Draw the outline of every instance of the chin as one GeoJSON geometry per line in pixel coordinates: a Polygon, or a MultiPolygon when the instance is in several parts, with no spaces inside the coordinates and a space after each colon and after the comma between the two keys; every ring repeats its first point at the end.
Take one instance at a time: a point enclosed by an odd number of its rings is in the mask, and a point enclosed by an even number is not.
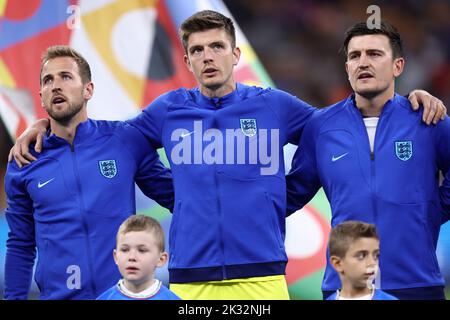
{"type": "Polygon", "coordinates": [[[207,82],[203,84],[206,88],[212,91],[214,91],[222,87],[223,85],[223,83],[215,82],[207,83],[207,82]]]}
{"type": "Polygon", "coordinates": [[[355,90],[356,93],[361,96],[367,99],[370,99],[380,94],[380,90],[378,90],[374,88],[375,89],[359,89],[355,90]]]}

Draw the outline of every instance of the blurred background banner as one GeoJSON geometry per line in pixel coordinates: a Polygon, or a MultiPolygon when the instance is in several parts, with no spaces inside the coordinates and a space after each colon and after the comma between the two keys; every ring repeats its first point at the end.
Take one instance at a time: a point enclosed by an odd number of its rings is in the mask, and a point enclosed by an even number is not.
{"type": "MultiPolygon", "coordinates": [[[[0,174],[2,181],[0,192],[0,297],[3,293],[5,244],[7,233],[7,225],[2,212],[5,207],[3,181],[7,152],[14,138],[37,118],[46,116],[39,99],[40,56],[49,45],[68,44],[80,52],[90,63],[96,91],[88,106],[89,117],[96,119],[124,120],[134,116],[157,96],[171,89],[195,86],[195,80],[183,63],[183,50],[177,34],[180,23],[194,12],[205,9],[216,10],[234,18],[237,29],[237,44],[242,50],[241,60],[236,69],[236,80],[250,85],[277,86],[294,94],[314,105],[323,106],[346,96],[349,92],[342,59],[337,54],[341,37],[345,29],[353,23],[367,18],[365,1],[280,1],[159,0],[0,0],[0,156],[0,174]]],[[[326,242],[329,230],[330,208],[324,195],[321,191],[301,213],[292,215],[287,221],[286,247],[289,258],[287,277],[291,299],[321,299],[320,287],[325,263],[326,242]]],[[[413,20],[422,29],[423,43],[433,45],[434,52],[420,53],[420,57],[433,57],[429,65],[414,63],[406,67],[419,74],[424,68],[428,76],[419,82],[412,72],[408,77],[416,80],[399,82],[402,89],[424,88],[437,95],[449,105],[449,28],[430,25],[431,21],[413,20]],[[429,28],[445,39],[446,43],[427,38],[429,28]],[[428,69],[441,68],[433,73],[428,69]]],[[[449,2],[445,1],[381,1],[380,6],[383,14],[385,6],[393,17],[404,15],[408,8],[441,14],[443,9],[422,9],[432,4],[449,2]]],[[[172,215],[138,192],[136,196],[138,212],[154,216],[161,221],[167,235],[172,215]]],[[[448,224],[442,230],[438,251],[441,266],[449,282],[450,266],[450,229],[448,224]]],[[[285,151],[286,170],[290,169],[290,161],[296,147],[286,146],[285,151]]],[[[166,268],[157,271],[157,276],[167,283],[168,275],[166,268]]],[[[445,19],[433,19],[448,26],[450,12],[445,19]]],[[[419,45],[413,48],[414,58],[424,47],[419,45]]],[[[415,35],[400,31],[409,39],[415,39],[415,35]]],[[[37,289],[33,283],[34,297],[37,289]]],[[[164,160],[164,151],[159,151],[164,160]]]]}

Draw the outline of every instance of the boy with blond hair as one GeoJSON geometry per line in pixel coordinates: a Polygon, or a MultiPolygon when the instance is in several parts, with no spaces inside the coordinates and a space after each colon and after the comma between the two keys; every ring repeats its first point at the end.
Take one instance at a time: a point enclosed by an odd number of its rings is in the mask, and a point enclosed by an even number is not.
{"type": "Polygon", "coordinates": [[[156,267],[161,267],[167,262],[168,256],[164,246],[164,232],[159,222],[151,217],[140,215],[134,215],[125,220],[121,225],[118,231],[116,239],[116,248],[113,253],[115,261],[123,278],[114,286],[98,297],[97,300],[179,300],[180,298],[162,284],[160,280],[154,278],[154,274],[156,267]]]}

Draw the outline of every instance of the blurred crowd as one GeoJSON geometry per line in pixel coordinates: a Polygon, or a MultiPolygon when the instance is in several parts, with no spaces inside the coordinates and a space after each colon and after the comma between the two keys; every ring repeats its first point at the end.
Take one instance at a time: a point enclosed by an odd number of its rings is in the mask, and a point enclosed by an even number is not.
{"type": "Polygon", "coordinates": [[[277,87],[296,95],[311,104],[320,107],[328,105],[346,97],[350,93],[350,89],[344,67],[345,58],[339,52],[345,30],[355,22],[366,21],[370,14],[366,13],[368,6],[377,4],[381,10],[381,18],[387,20],[396,26],[402,36],[404,44],[406,64],[405,71],[397,81],[396,91],[403,95],[418,87],[424,89],[443,100],[450,112],[450,0],[402,0],[390,1],[342,0],[338,1],[286,0],[224,0],[226,4],[277,87]]]}

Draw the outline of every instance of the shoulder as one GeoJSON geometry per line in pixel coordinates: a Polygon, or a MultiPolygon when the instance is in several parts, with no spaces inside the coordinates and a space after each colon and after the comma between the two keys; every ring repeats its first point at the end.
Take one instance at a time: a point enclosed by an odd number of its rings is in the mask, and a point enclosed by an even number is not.
{"type": "Polygon", "coordinates": [[[12,182],[17,183],[26,179],[31,172],[35,172],[35,170],[39,170],[39,163],[46,157],[43,155],[35,152],[31,150],[35,148],[30,146],[30,147],[30,152],[38,159],[26,165],[21,168],[20,169],[17,163],[13,160],[7,163],[6,171],[4,179],[6,187],[12,183],[12,182]]]}
{"type": "Polygon", "coordinates": [[[297,100],[306,104],[307,103],[303,101],[297,97],[285,91],[278,89],[277,89],[270,87],[265,88],[265,89],[257,87],[252,87],[252,94],[261,96],[272,101],[277,101],[281,102],[288,101],[295,101],[297,100]]]}
{"type": "Polygon", "coordinates": [[[256,86],[251,86],[240,83],[236,83],[236,89],[241,100],[245,100],[257,97],[262,97],[268,99],[292,99],[296,98],[296,97],[284,91],[270,87],[263,88],[256,86]]]}
{"type": "Polygon", "coordinates": [[[179,297],[173,292],[165,286],[161,284],[160,291],[159,293],[164,296],[167,300],[181,300],[181,298],[179,297]]]}
{"type": "Polygon", "coordinates": [[[117,285],[114,285],[114,286],[110,288],[104,292],[99,296],[95,299],[98,300],[113,300],[111,299],[117,292],[117,288],[116,290],[117,285]]]}
{"type": "Polygon", "coordinates": [[[333,120],[338,116],[344,112],[349,103],[348,99],[344,99],[334,104],[318,109],[312,115],[305,129],[306,132],[316,131],[320,131],[322,129],[327,127],[327,124],[333,123],[333,120]]]}
{"type": "Polygon", "coordinates": [[[399,94],[395,93],[393,101],[396,112],[400,115],[404,117],[409,115],[410,119],[414,119],[418,121],[421,121],[423,113],[423,106],[420,106],[419,110],[417,111],[413,110],[410,101],[405,97],[399,94]]]}
{"type": "Polygon", "coordinates": [[[143,134],[136,128],[127,122],[123,121],[96,120],[92,120],[98,130],[98,133],[102,135],[113,135],[117,137],[121,140],[127,139],[127,140],[131,139],[135,140],[136,139],[144,139],[143,134]]]}
{"type": "Polygon", "coordinates": [[[430,124],[432,125],[426,125],[422,120],[424,109],[422,105],[420,107],[418,111],[413,110],[410,101],[405,97],[395,93],[394,102],[396,107],[397,114],[396,119],[402,118],[408,122],[417,123],[421,124],[424,129],[435,130],[438,132],[448,132],[450,129],[450,119],[447,115],[444,120],[440,120],[436,125],[430,124]]]}
{"type": "Polygon", "coordinates": [[[143,111],[151,111],[156,108],[162,108],[167,107],[173,104],[180,104],[180,103],[184,104],[188,100],[192,99],[196,91],[195,87],[194,89],[178,88],[180,89],[170,91],[163,94],[159,96],[155,99],[149,104],[147,106],[143,111]]]}
{"type": "Polygon", "coordinates": [[[379,289],[376,289],[374,297],[374,300],[398,300],[397,298],[379,289]]]}
{"type": "Polygon", "coordinates": [[[321,113],[318,113],[317,117],[328,118],[333,116],[341,112],[344,112],[346,108],[348,108],[352,107],[353,102],[352,97],[347,97],[349,98],[344,99],[320,109],[321,113]]]}
{"type": "Polygon", "coordinates": [[[9,195],[14,194],[23,183],[23,174],[25,171],[29,171],[29,167],[33,164],[27,165],[21,169],[18,167],[14,160],[13,161],[8,163],[4,179],[5,189],[6,193],[9,195]]]}

